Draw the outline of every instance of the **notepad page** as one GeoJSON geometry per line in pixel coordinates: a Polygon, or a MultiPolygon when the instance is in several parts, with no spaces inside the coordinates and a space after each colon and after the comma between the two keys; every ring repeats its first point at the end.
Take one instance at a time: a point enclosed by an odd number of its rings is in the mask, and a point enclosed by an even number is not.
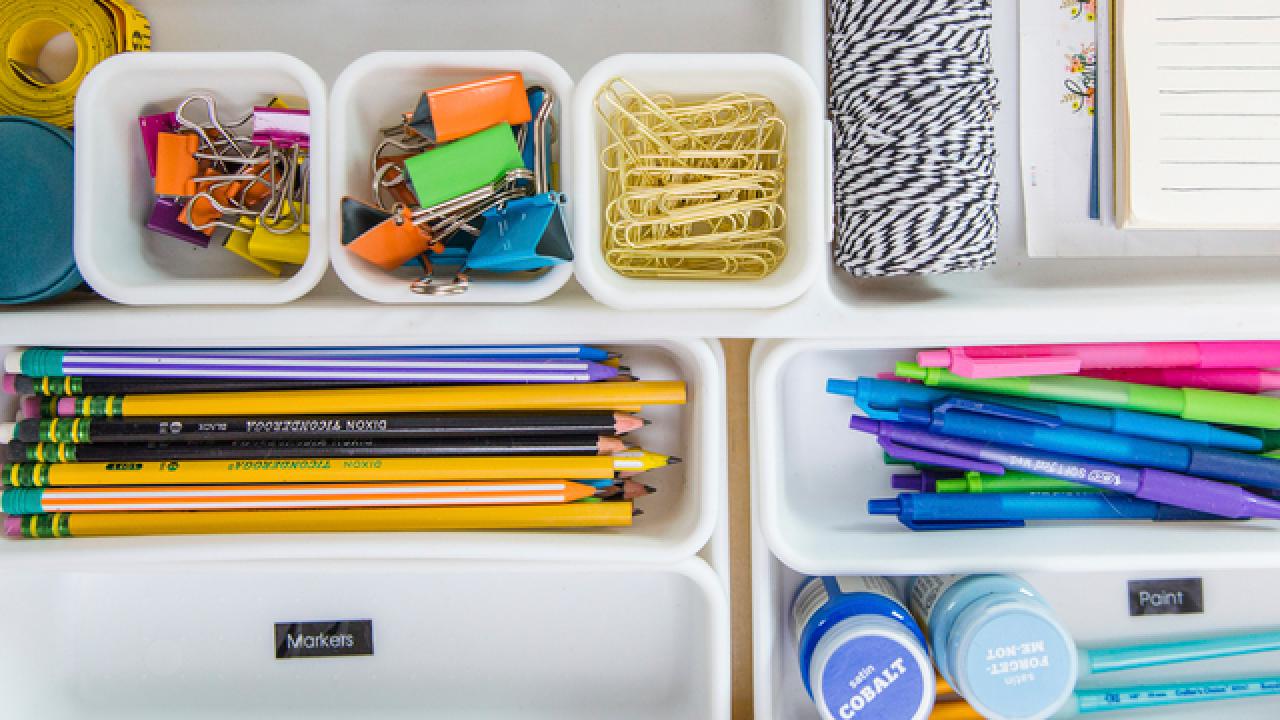
{"type": "Polygon", "coordinates": [[[1117,220],[1122,227],[1213,228],[1280,228],[1280,0],[1120,0],[1116,3],[1117,83],[1118,109],[1116,123],[1117,179],[1117,220]]]}

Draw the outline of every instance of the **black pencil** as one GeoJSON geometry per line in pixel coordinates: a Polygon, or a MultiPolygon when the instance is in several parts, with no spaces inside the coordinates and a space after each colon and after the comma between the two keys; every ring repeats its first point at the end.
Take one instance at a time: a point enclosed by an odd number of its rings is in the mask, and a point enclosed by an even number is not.
{"type": "Polygon", "coordinates": [[[114,419],[96,418],[26,419],[17,423],[15,438],[26,443],[43,442],[80,443],[159,442],[178,443],[281,439],[320,439],[473,438],[482,437],[576,435],[582,436],[621,435],[644,426],[647,422],[633,415],[605,412],[570,412],[564,413],[451,413],[414,414],[176,418],[146,418],[114,419]]]}
{"type": "Polygon", "coordinates": [[[626,446],[619,438],[591,436],[522,437],[375,440],[371,439],[269,440],[253,440],[222,443],[124,443],[76,445],[72,444],[11,442],[8,447],[10,461],[22,463],[39,462],[51,463],[72,462],[127,462],[138,461],[303,458],[451,457],[472,456],[558,456],[607,455],[625,450],[626,446]]]}

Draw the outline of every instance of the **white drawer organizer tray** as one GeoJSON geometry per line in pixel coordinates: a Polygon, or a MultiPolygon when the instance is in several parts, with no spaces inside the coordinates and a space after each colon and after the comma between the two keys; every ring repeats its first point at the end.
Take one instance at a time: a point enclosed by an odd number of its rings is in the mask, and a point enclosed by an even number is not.
{"type": "MultiPolygon", "coordinates": [[[[537,558],[561,560],[569,558],[619,559],[652,562],[673,562],[696,554],[708,541],[718,521],[727,472],[723,358],[718,345],[698,340],[606,345],[620,353],[639,378],[658,380],[685,380],[689,399],[684,406],[646,406],[642,415],[653,423],[627,436],[628,441],[655,451],[680,456],[684,463],[646,473],[646,480],[660,490],[636,503],[646,513],[630,527],[586,531],[429,533],[390,534],[396,545],[422,556],[432,556],[447,547],[450,553],[479,557],[537,558]]],[[[339,555],[361,545],[383,548],[388,534],[329,534],[324,546],[339,555]]],[[[0,555],[6,545],[21,542],[17,540],[0,540],[0,555]]],[[[170,545],[174,540],[158,539],[151,542],[170,545]]],[[[195,545],[207,539],[190,539],[195,545]]],[[[12,418],[12,409],[2,414],[12,418]]]]}
{"type": "MultiPolygon", "coordinates": [[[[1207,569],[1190,562],[1171,573],[1157,572],[1139,563],[1126,570],[1087,572],[1027,572],[1020,575],[1041,592],[1081,647],[1088,648],[1206,636],[1223,633],[1271,629],[1278,625],[1273,596],[1280,588],[1274,567],[1264,571],[1207,569]],[[1203,578],[1205,613],[1195,614],[1129,617],[1127,583],[1130,579],[1198,577],[1203,578]]],[[[786,567],[769,552],[758,532],[753,553],[753,619],[755,720],[817,720],[820,716],[801,683],[790,614],[794,595],[804,576],[786,567]]],[[[1082,687],[1117,687],[1178,681],[1280,676],[1280,654],[1275,652],[1156,668],[1101,674],[1081,682],[1082,687]]],[[[1269,720],[1277,716],[1275,696],[1167,708],[1098,714],[1099,720],[1269,720]]]]}
{"type": "Polygon", "coordinates": [[[150,537],[133,541],[132,553],[104,553],[102,544],[45,546],[31,552],[0,550],[6,591],[0,603],[0,630],[6,638],[0,657],[7,714],[61,720],[89,718],[148,720],[236,718],[247,720],[370,718],[667,718],[728,720],[728,608],[722,580],[699,557],[660,565],[607,561],[580,562],[425,559],[291,559],[272,557],[269,548],[243,546],[219,559],[190,559],[150,537]],[[372,620],[373,656],[276,659],[274,623],[372,620]]]}
{"type": "Polygon", "coordinates": [[[1153,522],[1033,523],[1026,528],[943,532],[911,532],[889,516],[869,516],[866,507],[868,498],[895,496],[889,477],[895,472],[911,472],[910,466],[886,466],[874,437],[848,428],[848,418],[856,411],[852,398],[825,393],[828,377],[853,378],[892,370],[895,361],[913,359],[915,348],[891,349],[868,348],[849,341],[790,341],[758,343],[752,359],[752,430],[753,506],[759,526],[773,554],[795,570],[812,573],[918,574],[987,571],[1098,571],[1131,568],[1176,572],[1182,567],[1269,567],[1280,557],[1280,525],[1273,521],[1214,523],[1153,522]]]}
{"type": "MultiPolygon", "coordinates": [[[[0,342],[43,343],[70,326],[88,342],[118,343],[120,328],[148,326],[174,341],[202,342],[207,325],[238,326],[236,336],[296,343],[386,342],[389,335],[420,341],[422,334],[445,332],[461,343],[502,332],[525,338],[563,335],[564,327],[596,338],[625,331],[640,337],[860,337],[889,346],[919,343],[925,338],[962,342],[1151,339],[1225,339],[1255,336],[1274,319],[1280,258],[1163,258],[1029,259],[1025,247],[1018,152],[1018,0],[994,0],[995,19],[992,39],[1002,104],[997,120],[1002,227],[999,264],[993,271],[944,277],[855,281],[826,261],[814,287],[794,302],[773,309],[609,310],[573,282],[546,299],[521,305],[386,306],[364,301],[331,276],[298,302],[256,310],[250,324],[238,310],[224,307],[128,308],[92,297],[0,310],[0,342]]],[[[503,4],[500,8],[443,0],[392,0],[374,5],[326,0],[229,0],[215,4],[173,0],[137,0],[152,22],[156,51],[278,50],[308,63],[330,86],[347,66],[372,50],[457,51],[526,49],[543,53],[577,80],[601,59],[623,52],[776,52],[806,67],[819,89],[825,88],[823,0],[650,0],[641,4],[561,0],[503,4]]]]}

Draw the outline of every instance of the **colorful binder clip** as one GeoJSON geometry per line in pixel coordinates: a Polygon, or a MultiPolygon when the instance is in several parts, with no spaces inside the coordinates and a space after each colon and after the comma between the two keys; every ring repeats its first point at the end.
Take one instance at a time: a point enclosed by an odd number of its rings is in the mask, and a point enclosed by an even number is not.
{"type": "Polygon", "coordinates": [[[309,111],[288,108],[273,100],[229,124],[219,119],[215,101],[209,95],[195,94],[184,99],[173,113],[162,113],[138,119],[149,161],[154,156],[155,190],[159,198],[147,224],[151,229],[200,246],[215,244],[244,257],[275,276],[282,272],[278,261],[300,264],[306,261],[309,239],[308,199],[310,187],[309,138],[309,111]],[[203,105],[208,118],[200,122],[190,118],[191,107],[203,105]],[[253,121],[250,135],[236,134],[237,130],[253,121]]]}
{"type": "Polygon", "coordinates": [[[404,160],[410,181],[422,206],[432,206],[460,196],[478,187],[496,182],[507,172],[524,166],[511,126],[504,122],[474,134],[404,160]]]}
{"type": "Polygon", "coordinates": [[[404,117],[405,128],[417,134],[433,145],[469,136],[501,123],[514,126],[529,122],[531,114],[526,98],[522,75],[518,72],[509,72],[473,81],[465,82],[424,92],[415,110],[404,117]]]}
{"type": "Polygon", "coordinates": [[[549,174],[548,127],[555,100],[554,95],[541,88],[531,88],[530,93],[538,92],[544,97],[531,128],[533,153],[534,196],[514,200],[486,212],[480,235],[476,239],[467,260],[467,267],[471,269],[504,272],[537,270],[573,260],[572,249],[563,216],[564,195],[550,190],[549,174]]]}

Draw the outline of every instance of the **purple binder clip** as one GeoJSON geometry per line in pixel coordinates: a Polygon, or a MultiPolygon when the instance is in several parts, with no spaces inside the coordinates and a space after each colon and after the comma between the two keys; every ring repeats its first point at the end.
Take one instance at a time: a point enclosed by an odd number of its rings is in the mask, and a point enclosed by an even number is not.
{"type": "Polygon", "coordinates": [[[143,144],[149,167],[150,174],[154,179],[156,171],[157,135],[162,132],[176,132],[179,128],[175,111],[162,113],[139,117],[138,121],[141,133],[143,144]]]}
{"type": "Polygon", "coordinates": [[[208,247],[211,239],[201,232],[191,228],[181,220],[181,215],[184,205],[177,199],[159,196],[156,200],[151,214],[147,222],[147,227],[156,232],[170,236],[201,247],[208,247]]]}

